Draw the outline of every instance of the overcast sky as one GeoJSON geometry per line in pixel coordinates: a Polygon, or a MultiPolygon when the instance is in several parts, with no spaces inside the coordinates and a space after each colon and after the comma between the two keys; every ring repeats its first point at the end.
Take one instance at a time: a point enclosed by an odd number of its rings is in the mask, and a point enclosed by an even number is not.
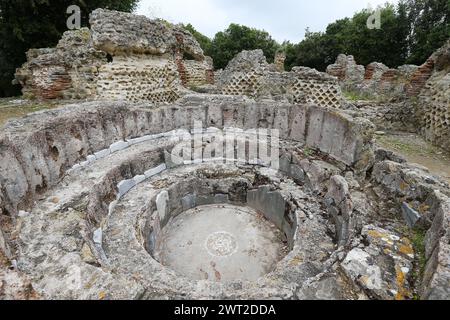
{"type": "Polygon", "coordinates": [[[398,0],[141,0],[137,13],[153,18],[163,18],[173,23],[192,23],[197,30],[210,37],[214,36],[216,32],[224,30],[231,23],[237,23],[266,30],[278,41],[289,40],[293,42],[298,42],[303,39],[305,30],[308,26],[311,31],[324,31],[328,24],[340,18],[351,17],[355,12],[370,6],[373,8],[386,2],[397,3],[398,0]]]}

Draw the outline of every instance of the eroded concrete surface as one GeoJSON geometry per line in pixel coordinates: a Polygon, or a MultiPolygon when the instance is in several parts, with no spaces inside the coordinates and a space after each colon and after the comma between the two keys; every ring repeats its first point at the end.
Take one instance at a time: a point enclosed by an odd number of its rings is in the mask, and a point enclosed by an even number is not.
{"type": "Polygon", "coordinates": [[[210,205],[195,208],[183,213],[171,221],[165,228],[162,243],[156,255],[157,259],[163,264],[171,268],[181,274],[193,279],[217,281],[228,281],[237,279],[254,281],[273,270],[275,265],[287,251],[287,247],[283,244],[281,232],[272,224],[264,219],[262,215],[249,208],[229,205],[210,205]]]}

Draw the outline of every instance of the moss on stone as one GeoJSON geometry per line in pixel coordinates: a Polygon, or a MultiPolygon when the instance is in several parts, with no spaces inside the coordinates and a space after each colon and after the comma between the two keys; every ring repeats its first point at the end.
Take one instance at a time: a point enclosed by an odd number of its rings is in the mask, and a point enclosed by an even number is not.
{"type": "MultiPolygon", "coordinates": [[[[414,282],[418,282],[422,279],[424,274],[427,261],[425,251],[425,245],[426,231],[418,228],[416,228],[410,231],[410,237],[415,253],[415,261],[416,267],[414,272],[412,275],[414,282]]],[[[417,294],[414,299],[418,300],[420,299],[417,294]]]]}
{"type": "Polygon", "coordinates": [[[343,90],[343,92],[342,92],[345,98],[350,101],[371,101],[376,100],[375,97],[370,96],[366,94],[362,94],[354,91],[347,90],[343,90]]]}

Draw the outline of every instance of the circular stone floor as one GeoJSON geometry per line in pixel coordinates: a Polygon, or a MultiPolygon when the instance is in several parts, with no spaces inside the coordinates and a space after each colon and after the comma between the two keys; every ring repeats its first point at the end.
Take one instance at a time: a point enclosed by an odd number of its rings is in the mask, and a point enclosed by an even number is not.
{"type": "Polygon", "coordinates": [[[282,233],[272,224],[255,211],[247,207],[242,207],[225,204],[201,206],[187,211],[174,218],[163,230],[161,242],[155,253],[155,258],[162,264],[191,279],[217,281],[245,280],[254,281],[273,270],[277,262],[281,260],[287,252],[287,248],[282,239],[282,233]]]}

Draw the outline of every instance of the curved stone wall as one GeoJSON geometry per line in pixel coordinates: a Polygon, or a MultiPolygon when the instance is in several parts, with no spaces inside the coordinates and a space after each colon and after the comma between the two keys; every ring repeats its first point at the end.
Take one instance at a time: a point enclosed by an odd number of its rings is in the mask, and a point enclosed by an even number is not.
{"type": "Polygon", "coordinates": [[[0,172],[2,214],[15,220],[14,229],[5,229],[6,245],[2,245],[17,262],[17,270],[28,276],[35,290],[44,298],[81,299],[115,299],[206,298],[263,299],[276,297],[283,299],[353,299],[364,298],[387,299],[411,299],[416,292],[424,298],[447,298],[446,235],[448,208],[448,187],[417,169],[379,157],[373,169],[368,171],[374,163],[371,145],[372,126],[364,121],[343,116],[335,110],[307,105],[292,105],[268,100],[256,102],[248,98],[192,94],[174,104],[159,107],[125,103],[87,103],[39,113],[8,123],[1,137],[0,172]],[[290,251],[256,281],[222,281],[214,272],[209,280],[196,280],[181,275],[152,257],[161,232],[170,220],[190,209],[207,204],[228,205],[243,205],[253,208],[282,231],[290,251]],[[251,162],[247,144],[244,162],[233,161],[220,154],[200,161],[190,158],[175,163],[172,152],[186,147],[198,152],[185,137],[200,131],[204,134],[200,151],[204,155],[220,131],[240,133],[239,140],[233,140],[233,148],[245,143],[255,128],[278,129],[280,138],[279,171],[261,162],[251,162]],[[426,251],[427,266],[420,286],[410,280],[418,258],[404,228],[401,211],[408,223],[415,222],[427,228],[426,251]],[[326,285],[333,289],[325,294],[320,288],[326,285]],[[157,203],[166,198],[166,209],[157,203]],[[201,128],[193,124],[196,119],[202,122],[201,128]],[[383,262],[374,266],[373,259],[383,262]],[[414,219],[414,212],[421,217],[414,219]]]}
{"type": "Polygon", "coordinates": [[[42,114],[11,123],[2,134],[0,160],[1,182],[6,210],[12,212],[29,207],[35,197],[40,195],[48,188],[56,184],[69,168],[87,157],[108,147],[115,142],[141,136],[171,131],[177,129],[193,129],[194,121],[200,121],[205,128],[212,126],[222,129],[226,127],[235,127],[243,129],[264,128],[280,130],[280,139],[302,142],[325,153],[349,166],[355,166],[363,170],[370,164],[371,152],[370,145],[371,141],[370,124],[362,119],[352,119],[324,108],[304,105],[278,105],[275,109],[273,103],[265,102],[259,103],[237,99],[207,98],[200,96],[191,96],[175,105],[158,107],[151,109],[118,103],[98,104],[94,103],[71,107],[51,112],[54,116],[50,119],[42,114]]]}

